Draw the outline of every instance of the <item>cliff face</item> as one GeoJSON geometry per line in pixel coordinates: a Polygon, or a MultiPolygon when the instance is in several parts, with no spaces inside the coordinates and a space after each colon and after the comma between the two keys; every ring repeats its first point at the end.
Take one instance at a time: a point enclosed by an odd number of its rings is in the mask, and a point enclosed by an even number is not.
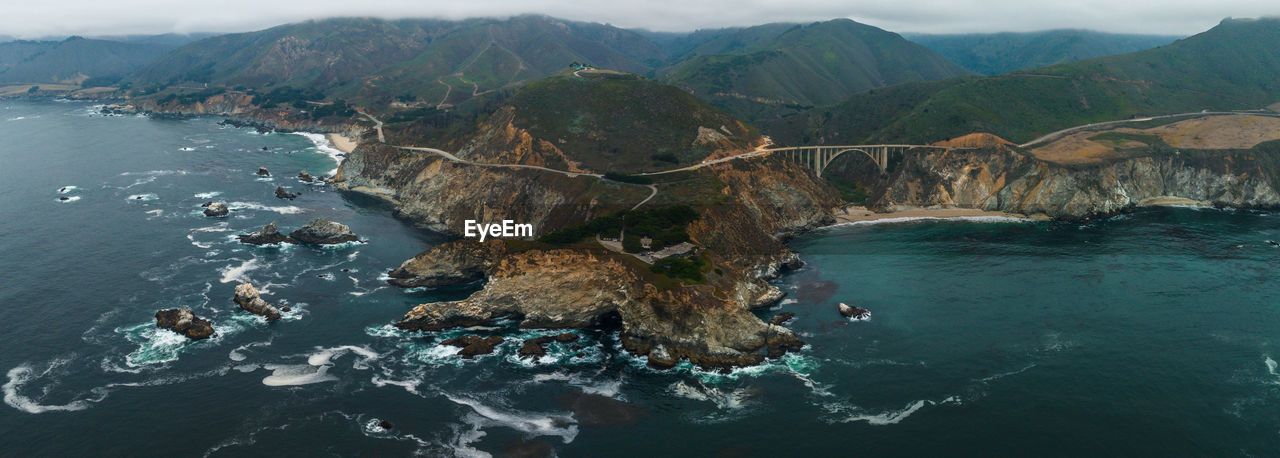
{"type": "Polygon", "coordinates": [[[470,219],[482,222],[497,222],[506,219],[533,225],[535,234],[547,233],[566,225],[579,223],[601,211],[620,209],[627,202],[639,202],[648,193],[643,188],[618,184],[606,184],[591,176],[570,176],[533,170],[483,167],[452,162],[431,154],[409,151],[381,144],[363,144],[342,163],[336,179],[339,188],[376,195],[392,201],[400,215],[438,232],[462,235],[464,220],[470,219]]]}
{"type": "Polygon", "coordinates": [[[1193,155],[1173,155],[1137,157],[1088,166],[1060,166],[1033,159],[1007,149],[998,149],[909,154],[887,183],[869,202],[872,208],[888,209],[898,206],[959,206],[1026,214],[1043,214],[1056,218],[1079,218],[1108,215],[1151,198],[1170,196],[1234,207],[1280,207],[1280,196],[1272,186],[1267,169],[1247,154],[1225,153],[1208,157],[1193,155]]]}
{"type": "Polygon", "coordinates": [[[134,104],[136,111],[171,116],[223,116],[239,122],[286,132],[300,131],[305,132],[340,133],[349,136],[359,136],[365,129],[352,122],[316,121],[302,115],[298,112],[284,109],[262,109],[253,103],[254,97],[247,93],[230,91],[186,103],[172,101],[158,105],[157,100],[141,98],[130,99],[129,103],[134,104]]]}
{"type": "Polygon", "coordinates": [[[489,280],[484,289],[461,301],[422,304],[407,313],[396,327],[413,330],[433,330],[478,324],[502,317],[518,317],[521,327],[544,328],[567,328],[593,325],[614,314],[621,319],[623,345],[632,352],[647,357],[656,366],[670,366],[683,357],[703,367],[729,367],[758,363],[765,358],[764,348],[774,356],[803,345],[790,330],[761,321],[736,302],[718,298],[698,288],[680,288],[664,291],[642,280],[632,268],[614,258],[618,254],[565,249],[519,253],[502,259],[490,269],[489,280]]]}

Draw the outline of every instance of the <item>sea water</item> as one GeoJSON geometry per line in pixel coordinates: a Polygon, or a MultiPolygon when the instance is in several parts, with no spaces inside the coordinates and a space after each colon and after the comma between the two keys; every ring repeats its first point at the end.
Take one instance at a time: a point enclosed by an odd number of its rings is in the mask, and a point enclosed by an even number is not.
{"type": "Polygon", "coordinates": [[[521,340],[555,332],[516,329],[513,323],[439,333],[410,333],[390,325],[418,303],[462,298],[475,289],[403,290],[384,283],[385,273],[417,253],[447,239],[399,220],[380,202],[294,179],[299,171],[328,174],[341,158],[317,136],[270,134],[217,125],[217,119],[160,120],[137,116],[102,116],[87,102],[0,101],[0,380],[0,449],[4,455],[483,455],[549,449],[562,456],[770,455],[1280,455],[1280,315],[1278,270],[1280,215],[1268,212],[1157,208],[1083,225],[1012,220],[906,221],[830,227],[792,241],[807,266],[776,281],[789,297],[758,315],[795,312],[791,326],[808,343],[802,352],[727,374],[684,365],[660,372],[622,351],[615,328],[581,330],[581,350],[553,342],[538,362],[517,357],[521,340]],[[285,232],[317,217],[346,223],[367,241],[335,248],[247,246],[234,239],[275,220],[285,232]],[[218,336],[198,343],[154,327],[156,310],[183,306],[214,322],[218,336]],[[274,324],[240,311],[230,298],[241,281],[253,282],[269,301],[293,308],[274,324]],[[439,341],[467,334],[504,336],[495,354],[464,360],[439,341]],[[836,313],[840,301],[871,310],[872,319],[853,322],[836,313]],[[206,218],[200,204],[223,201],[233,210],[226,218],[206,218]],[[292,202],[273,197],[276,185],[302,194],[292,202]],[[254,175],[260,165],[273,176],[254,175]]]}

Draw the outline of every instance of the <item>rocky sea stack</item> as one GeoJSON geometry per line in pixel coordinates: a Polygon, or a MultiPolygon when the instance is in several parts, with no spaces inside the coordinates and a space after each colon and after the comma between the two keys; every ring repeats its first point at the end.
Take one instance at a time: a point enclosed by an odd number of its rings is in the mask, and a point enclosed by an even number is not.
{"type": "Polygon", "coordinates": [[[229,210],[226,204],[219,202],[209,202],[203,205],[204,209],[203,212],[206,217],[220,217],[228,215],[229,210]]]}
{"type": "Polygon", "coordinates": [[[301,181],[309,183],[314,181],[316,179],[306,171],[300,171],[297,178],[301,181]]]}
{"type": "Polygon", "coordinates": [[[263,176],[270,176],[270,173],[267,168],[263,167],[260,166],[256,173],[256,175],[263,176]]]}
{"type": "Polygon", "coordinates": [[[260,230],[251,234],[246,234],[238,236],[241,242],[256,245],[260,245],[282,243],[295,243],[292,239],[280,233],[276,222],[271,222],[260,230]]]}
{"type": "Polygon", "coordinates": [[[351,231],[349,227],[340,223],[323,219],[313,219],[301,228],[290,233],[289,237],[301,243],[320,245],[327,245],[358,241],[359,237],[351,231]]]}
{"type": "Polygon", "coordinates": [[[181,334],[193,340],[201,340],[213,336],[215,332],[210,321],[195,316],[191,310],[184,308],[176,308],[158,311],[155,315],[157,322],[157,327],[181,334]]]}
{"type": "Polygon", "coordinates": [[[461,348],[459,355],[463,358],[470,359],[478,355],[489,354],[493,353],[496,346],[502,343],[504,339],[502,337],[494,336],[483,338],[473,335],[466,336],[449,339],[442,341],[440,345],[447,345],[461,348]]]}
{"type": "Polygon", "coordinates": [[[264,317],[269,321],[273,321],[281,318],[281,313],[279,309],[273,305],[268,303],[260,297],[259,292],[251,283],[242,283],[236,287],[233,300],[243,309],[250,312],[264,317]]]}
{"type": "Polygon", "coordinates": [[[278,186],[274,193],[277,198],[281,199],[285,199],[292,200],[300,194],[296,193],[290,192],[281,187],[278,186]]]}

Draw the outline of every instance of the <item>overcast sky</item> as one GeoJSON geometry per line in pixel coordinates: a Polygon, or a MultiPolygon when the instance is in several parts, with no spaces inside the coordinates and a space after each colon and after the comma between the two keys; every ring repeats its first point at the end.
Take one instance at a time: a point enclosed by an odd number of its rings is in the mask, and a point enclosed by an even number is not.
{"type": "Polygon", "coordinates": [[[0,34],[28,38],[56,36],[248,31],[306,19],[341,16],[468,18],[540,13],[566,19],[610,23],[620,27],[670,31],[687,31],[704,28],[848,18],[896,32],[946,33],[1043,30],[1057,28],[1084,28],[1111,32],[1189,35],[1208,29],[1225,17],[1280,16],[1280,0],[627,0],[209,0],[5,0],[0,17],[0,34]]]}

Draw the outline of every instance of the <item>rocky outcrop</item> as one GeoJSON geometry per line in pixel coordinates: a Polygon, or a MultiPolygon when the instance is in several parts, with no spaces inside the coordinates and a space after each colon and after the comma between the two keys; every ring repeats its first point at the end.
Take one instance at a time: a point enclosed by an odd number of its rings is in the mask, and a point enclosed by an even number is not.
{"type": "Polygon", "coordinates": [[[485,272],[489,269],[502,257],[506,255],[506,244],[498,239],[490,239],[483,243],[468,239],[464,239],[439,245],[423,252],[405,262],[389,273],[389,283],[402,287],[439,287],[465,284],[481,280],[485,277],[485,272]]]}
{"type": "Polygon", "coordinates": [[[773,317],[769,322],[769,324],[782,326],[795,317],[795,312],[784,312],[773,317]]]}
{"type": "Polygon", "coordinates": [[[883,187],[872,196],[869,206],[878,210],[890,210],[900,207],[961,207],[1072,219],[1110,215],[1149,199],[1175,197],[1233,207],[1280,207],[1280,196],[1273,187],[1272,172],[1250,154],[1223,152],[1212,155],[1166,154],[1130,158],[1091,165],[1063,166],[1037,160],[1008,148],[908,154],[883,187]]]}
{"type": "Polygon", "coordinates": [[[276,198],[281,199],[285,199],[292,200],[300,194],[290,192],[286,190],[282,187],[278,186],[274,192],[276,198]]]}
{"type": "Polygon", "coordinates": [[[281,243],[294,243],[293,239],[280,233],[277,224],[273,221],[255,233],[240,235],[238,237],[240,242],[256,245],[274,244],[281,243]]]}
{"type": "Polygon", "coordinates": [[[203,205],[204,209],[203,214],[208,217],[222,217],[228,215],[229,210],[226,204],[219,202],[209,202],[203,205]]]}
{"type": "Polygon", "coordinates": [[[844,303],[838,303],[838,311],[844,316],[856,320],[864,320],[869,319],[871,314],[868,310],[855,306],[851,306],[844,303]]]}
{"type": "Polygon", "coordinates": [[[289,237],[301,243],[320,245],[336,244],[356,241],[360,238],[351,231],[348,226],[324,219],[314,219],[299,229],[290,233],[289,237]]]}
{"type": "Polygon", "coordinates": [[[316,179],[306,171],[300,171],[297,178],[301,181],[309,183],[313,182],[316,179]]]}
{"type": "Polygon", "coordinates": [[[496,346],[502,343],[504,339],[502,337],[494,336],[483,338],[471,335],[449,339],[441,341],[441,345],[453,346],[461,348],[459,354],[462,358],[471,359],[478,355],[489,354],[493,353],[496,346]]]}
{"type": "Polygon", "coordinates": [[[545,345],[553,342],[564,343],[572,343],[579,340],[579,336],[571,332],[555,335],[538,337],[525,340],[518,352],[519,356],[523,358],[539,358],[546,355],[545,345]]]}
{"type": "Polygon", "coordinates": [[[269,321],[273,321],[281,318],[281,311],[275,306],[268,303],[260,297],[259,292],[251,283],[241,283],[235,289],[235,293],[233,300],[244,310],[264,317],[269,321]]]}
{"type": "Polygon", "coordinates": [[[157,322],[157,327],[181,334],[192,340],[200,340],[208,338],[214,335],[215,331],[210,321],[195,316],[191,310],[184,308],[177,308],[158,311],[155,315],[157,322]]]}
{"type": "Polygon", "coordinates": [[[262,167],[260,166],[256,173],[256,175],[263,176],[270,176],[270,173],[266,167],[262,167]]]}
{"type": "Polygon", "coordinates": [[[503,317],[518,318],[524,328],[576,328],[593,325],[610,315],[620,317],[624,347],[634,353],[648,358],[660,367],[685,358],[701,367],[720,368],[757,364],[769,354],[776,355],[799,348],[803,344],[790,330],[764,323],[739,302],[723,299],[701,288],[680,288],[662,290],[642,279],[630,266],[615,259],[613,253],[563,249],[544,251],[528,251],[504,257],[490,270],[488,283],[482,290],[463,300],[419,305],[404,316],[395,326],[408,330],[433,330],[482,324],[503,317]]]}

